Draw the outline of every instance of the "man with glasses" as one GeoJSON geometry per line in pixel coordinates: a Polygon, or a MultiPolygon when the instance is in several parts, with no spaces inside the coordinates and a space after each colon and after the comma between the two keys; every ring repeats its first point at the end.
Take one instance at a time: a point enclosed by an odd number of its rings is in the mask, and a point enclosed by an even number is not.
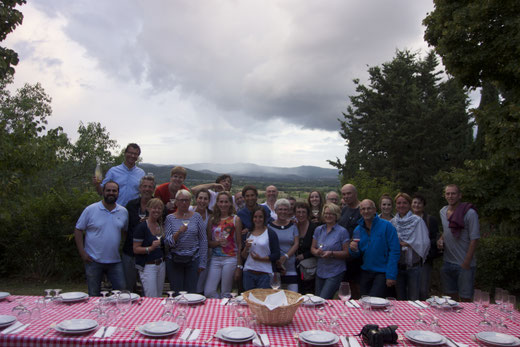
{"type": "Polygon", "coordinates": [[[93,182],[98,193],[102,195],[104,185],[109,181],[115,181],[119,186],[119,195],[117,202],[119,205],[124,206],[130,201],[139,197],[139,188],[140,180],[146,173],[140,168],[135,165],[141,153],[140,147],[134,143],[127,144],[125,151],[125,159],[123,163],[117,166],[111,168],[107,171],[105,179],[101,182],[94,177],[93,182]]]}

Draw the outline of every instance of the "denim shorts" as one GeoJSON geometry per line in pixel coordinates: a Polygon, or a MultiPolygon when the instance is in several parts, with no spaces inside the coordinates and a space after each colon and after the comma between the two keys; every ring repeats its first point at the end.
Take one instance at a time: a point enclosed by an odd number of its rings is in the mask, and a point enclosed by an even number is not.
{"type": "Polygon", "coordinates": [[[452,263],[444,262],[441,271],[441,278],[443,287],[443,291],[447,294],[453,294],[458,293],[460,298],[469,299],[473,298],[474,285],[475,271],[475,267],[470,267],[470,269],[464,269],[459,265],[452,263]]]}

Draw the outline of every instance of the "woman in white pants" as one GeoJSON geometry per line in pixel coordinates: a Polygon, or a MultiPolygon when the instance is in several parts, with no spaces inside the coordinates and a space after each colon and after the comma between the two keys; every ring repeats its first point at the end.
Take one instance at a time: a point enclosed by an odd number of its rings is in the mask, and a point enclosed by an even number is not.
{"type": "Polygon", "coordinates": [[[242,225],[240,219],[235,214],[232,197],[229,192],[220,192],[217,196],[216,203],[213,210],[213,214],[207,226],[208,240],[208,245],[212,252],[211,260],[204,290],[204,296],[211,298],[219,298],[220,296],[217,292],[217,288],[220,282],[221,288],[221,295],[232,292],[233,280],[239,280],[243,266],[240,254],[242,225]]]}
{"type": "Polygon", "coordinates": [[[165,278],[165,268],[163,246],[164,242],[163,238],[164,232],[162,224],[162,217],[164,205],[160,199],[154,198],[147,203],[147,209],[149,217],[138,225],[134,231],[133,242],[133,250],[136,257],[136,268],[138,269],[145,297],[161,297],[165,278]]]}

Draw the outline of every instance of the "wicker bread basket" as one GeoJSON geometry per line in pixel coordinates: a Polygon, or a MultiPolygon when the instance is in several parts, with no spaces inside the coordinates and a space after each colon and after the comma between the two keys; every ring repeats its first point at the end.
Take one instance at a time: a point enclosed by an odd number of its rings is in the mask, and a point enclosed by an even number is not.
{"type": "Polygon", "coordinates": [[[273,310],[269,310],[266,306],[253,302],[249,298],[249,294],[251,293],[258,299],[263,301],[266,296],[277,292],[276,290],[270,289],[253,289],[243,293],[244,298],[248,304],[251,311],[253,313],[257,316],[257,321],[262,324],[268,325],[279,326],[290,324],[296,311],[303,301],[304,300],[297,300],[303,295],[292,291],[284,290],[289,305],[279,307],[273,310]]]}

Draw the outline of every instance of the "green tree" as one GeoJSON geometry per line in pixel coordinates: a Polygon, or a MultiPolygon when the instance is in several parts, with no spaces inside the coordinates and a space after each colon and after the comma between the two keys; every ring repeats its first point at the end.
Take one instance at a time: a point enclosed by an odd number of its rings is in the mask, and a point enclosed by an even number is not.
{"type": "MultiPolygon", "coordinates": [[[[24,0],[2,0],[0,3],[0,42],[4,40],[18,25],[22,24],[23,18],[23,14],[15,8],[17,5],[21,6],[27,2],[24,0]]],[[[18,54],[10,48],[0,47],[0,79],[4,79],[8,75],[14,75],[14,70],[13,66],[17,65],[19,61],[18,54]]]]}
{"type": "Polygon", "coordinates": [[[423,20],[426,27],[425,39],[440,55],[448,72],[463,82],[469,88],[483,87],[480,107],[472,112],[478,126],[477,145],[475,152],[477,157],[465,162],[464,168],[444,172],[439,175],[440,181],[457,183],[462,187],[465,197],[477,205],[482,219],[505,230],[518,230],[517,226],[520,221],[520,71],[518,63],[520,59],[520,2],[512,0],[460,1],[435,0],[435,9],[423,20]]]}
{"type": "Polygon", "coordinates": [[[472,141],[472,126],[467,113],[467,94],[452,78],[441,82],[442,71],[438,71],[438,60],[432,51],[423,59],[408,51],[397,51],[396,56],[392,61],[369,69],[369,85],[365,86],[355,79],[357,95],[350,97],[351,104],[343,115],[340,134],[347,142],[348,150],[343,163],[338,159],[330,163],[340,169],[343,175],[343,181],[350,181],[362,171],[370,177],[387,180],[394,183],[398,189],[409,192],[417,191],[420,187],[427,188],[432,186],[433,177],[440,169],[461,166],[470,148],[472,141]]]}

